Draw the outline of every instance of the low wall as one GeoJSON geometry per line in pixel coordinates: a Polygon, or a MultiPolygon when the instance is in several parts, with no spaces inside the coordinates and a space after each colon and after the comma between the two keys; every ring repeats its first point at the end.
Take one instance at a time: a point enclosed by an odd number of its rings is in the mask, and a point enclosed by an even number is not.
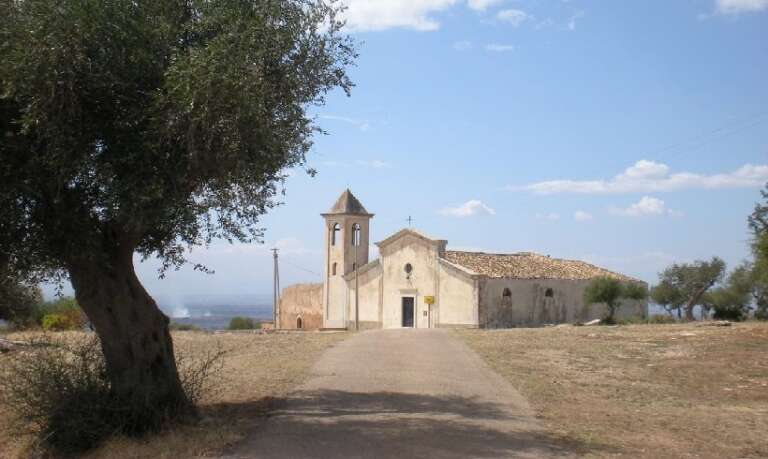
{"type": "Polygon", "coordinates": [[[282,290],[279,305],[279,329],[294,329],[317,330],[323,327],[322,301],[323,291],[323,283],[315,284],[298,284],[287,287],[282,290]]]}

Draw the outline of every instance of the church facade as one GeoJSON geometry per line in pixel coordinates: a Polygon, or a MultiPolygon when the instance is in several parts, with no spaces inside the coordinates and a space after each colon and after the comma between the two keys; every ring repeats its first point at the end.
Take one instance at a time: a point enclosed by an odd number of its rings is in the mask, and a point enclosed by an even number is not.
{"type": "MultiPolygon", "coordinates": [[[[373,217],[350,191],[346,190],[328,212],[324,214],[325,266],[323,284],[301,286],[302,298],[290,287],[284,292],[279,309],[279,326],[284,329],[301,328],[355,329],[382,328],[436,328],[441,327],[502,328],[562,323],[584,322],[604,317],[607,306],[600,304],[584,304],[583,290],[593,278],[607,276],[626,282],[643,283],[638,280],[581,261],[563,260],[528,252],[507,254],[495,254],[449,250],[447,241],[430,237],[410,228],[404,229],[377,243],[379,257],[369,261],[369,238],[370,224],[373,217]]],[[[618,318],[647,315],[647,301],[624,300],[617,314],[618,318]]]]}

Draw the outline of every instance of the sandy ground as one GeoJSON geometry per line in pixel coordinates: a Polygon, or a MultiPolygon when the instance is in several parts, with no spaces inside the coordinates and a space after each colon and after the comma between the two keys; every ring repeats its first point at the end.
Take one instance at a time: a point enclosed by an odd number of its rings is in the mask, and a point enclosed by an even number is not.
{"type": "Polygon", "coordinates": [[[228,458],[250,458],[399,457],[461,458],[474,457],[568,457],[577,446],[550,435],[534,417],[524,398],[506,381],[486,366],[478,356],[449,330],[376,330],[361,333],[327,351],[313,368],[311,377],[288,397],[284,405],[246,442],[233,450],[228,458]]]}
{"type": "Polygon", "coordinates": [[[768,458],[768,323],[751,322],[725,327],[701,326],[697,324],[624,326],[620,327],[562,327],[489,331],[475,330],[455,332],[526,397],[537,415],[550,430],[586,446],[580,453],[587,457],[708,458],[768,458]]]}

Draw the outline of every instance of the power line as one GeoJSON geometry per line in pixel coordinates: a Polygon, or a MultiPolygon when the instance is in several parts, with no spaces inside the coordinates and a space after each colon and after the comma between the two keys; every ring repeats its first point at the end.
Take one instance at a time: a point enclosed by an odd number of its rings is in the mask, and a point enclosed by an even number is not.
{"type": "Polygon", "coordinates": [[[759,124],[762,120],[768,116],[768,112],[760,112],[744,120],[703,133],[684,141],[675,143],[667,146],[648,154],[649,158],[669,151],[680,150],[677,154],[664,158],[668,159],[678,155],[687,150],[703,144],[729,136],[759,124]]]}
{"type": "Polygon", "coordinates": [[[295,268],[320,277],[322,277],[322,274],[316,272],[310,269],[303,267],[288,260],[284,257],[282,259],[283,262],[288,264],[295,268]]]}

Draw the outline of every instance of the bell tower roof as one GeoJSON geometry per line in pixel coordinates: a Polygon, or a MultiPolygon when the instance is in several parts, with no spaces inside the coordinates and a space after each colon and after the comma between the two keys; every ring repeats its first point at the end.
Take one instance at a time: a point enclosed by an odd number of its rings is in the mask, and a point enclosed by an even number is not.
{"type": "Polygon", "coordinates": [[[368,212],[361,203],[352,193],[349,189],[346,189],[340,196],[330,210],[322,215],[355,215],[374,216],[368,212]]]}

